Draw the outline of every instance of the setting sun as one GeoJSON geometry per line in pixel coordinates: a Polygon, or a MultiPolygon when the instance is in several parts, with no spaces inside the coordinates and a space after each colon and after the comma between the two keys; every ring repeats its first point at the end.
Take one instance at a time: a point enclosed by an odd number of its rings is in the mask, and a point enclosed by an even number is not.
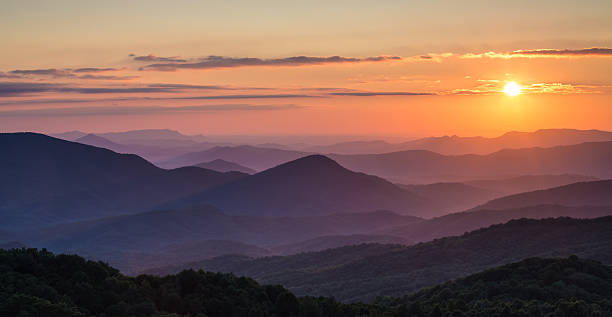
{"type": "Polygon", "coordinates": [[[521,86],[519,85],[515,82],[508,82],[504,87],[504,93],[505,93],[510,96],[515,96],[520,94],[521,92],[521,86]]]}

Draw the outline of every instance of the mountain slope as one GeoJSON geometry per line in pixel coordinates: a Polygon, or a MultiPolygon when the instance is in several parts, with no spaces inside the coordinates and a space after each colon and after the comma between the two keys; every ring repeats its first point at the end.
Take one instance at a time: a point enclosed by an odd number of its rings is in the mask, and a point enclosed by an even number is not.
{"type": "Polygon", "coordinates": [[[184,154],[164,162],[160,163],[160,167],[173,168],[185,166],[189,166],[213,160],[220,159],[232,162],[255,169],[259,171],[271,168],[276,166],[309,155],[305,152],[301,152],[271,148],[262,148],[246,145],[232,147],[226,146],[221,146],[202,151],[184,154]]]}
{"type": "Polygon", "coordinates": [[[586,205],[595,206],[612,206],[612,180],[600,180],[602,181],[581,182],[548,189],[512,195],[496,199],[473,209],[501,209],[518,208],[528,206],[546,204],[553,204],[567,206],[582,206],[586,205]]]}
{"type": "Polygon", "coordinates": [[[579,218],[596,218],[606,216],[612,216],[612,206],[577,206],[571,207],[556,205],[537,205],[519,208],[496,210],[483,209],[454,213],[439,217],[419,222],[417,222],[379,231],[377,234],[390,235],[404,238],[410,241],[419,242],[425,242],[444,237],[460,235],[464,233],[497,224],[504,223],[513,219],[527,218],[532,219],[538,219],[564,217],[579,218]]]}
{"type": "Polygon", "coordinates": [[[10,230],[21,230],[42,225],[146,210],[161,203],[215,186],[241,178],[245,174],[237,173],[221,173],[194,167],[171,170],[160,169],[136,155],[119,154],[109,150],[32,133],[14,133],[12,134],[0,134],[0,146],[7,155],[0,156],[0,215],[3,220],[0,227],[10,230]]]}
{"type": "Polygon", "coordinates": [[[398,185],[401,187],[426,199],[434,205],[431,210],[436,210],[428,215],[432,216],[438,216],[454,212],[468,209],[486,202],[494,198],[502,196],[502,194],[497,192],[461,183],[433,183],[435,184],[417,185],[398,185]]]}
{"type": "Polygon", "coordinates": [[[580,220],[566,218],[535,220],[528,219],[514,220],[502,225],[496,225],[459,236],[440,239],[369,256],[359,256],[361,249],[367,249],[367,245],[328,250],[292,256],[235,260],[213,259],[184,266],[251,276],[262,282],[282,284],[298,294],[321,295],[332,295],[344,301],[367,300],[382,295],[400,295],[481,270],[535,256],[567,256],[572,254],[612,264],[612,216],[594,219],[580,220]],[[349,255],[350,259],[329,265],[349,255]]]}
{"type": "Polygon", "coordinates": [[[528,148],[504,150],[485,155],[469,155],[447,156],[428,151],[416,150],[373,155],[329,155],[345,168],[381,177],[398,182],[412,184],[471,180],[481,178],[504,178],[525,175],[548,174],[575,174],[586,175],[599,178],[612,178],[612,165],[608,162],[612,161],[612,142],[594,142],[573,145],[544,148],[528,148]]]}
{"type": "Polygon", "coordinates": [[[235,182],[206,191],[178,201],[175,206],[186,206],[202,204],[211,204],[229,213],[274,216],[299,216],[351,212],[367,212],[379,209],[386,209],[405,214],[426,215],[430,208],[426,199],[405,190],[380,178],[347,170],[329,158],[319,155],[313,155],[292,161],[235,182]]]}
{"type": "Polygon", "coordinates": [[[571,174],[561,174],[559,175],[524,175],[516,177],[495,179],[484,179],[467,181],[463,182],[468,185],[485,189],[507,195],[526,192],[556,187],[578,182],[595,181],[599,179],[587,176],[571,174]]]}
{"type": "MultiPolygon", "coordinates": [[[[136,256],[143,253],[162,255],[169,252],[160,249],[182,249],[199,241],[222,240],[261,246],[269,246],[296,243],[321,236],[361,234],[422,220],[418,218],[400,215],[383,211],[359,214],[340,214],[312,217],[290,218],[276,218],[237,216],[229,216],[212,207],[202,207],[189,209],[157,211],[61,225],[42,229],[35,233],[26,233],[18,238],[32,246],[48,249],[57,252],[74,252],[111,263],[125,272],[132,272],[152,267],[158,264],[136,256]]],[[[178,254],[174,259],[175,263],[183,263],[191,260],[178,254]]],[[[203,248],[199,260],[211,256],[203,248]]]]}
{"type": "Polygon", "coordinates": [[[226,161],[221,159],[217,159],[212,161],[202,163],[194,165],[194,166],[220,172],[226,172],[235,171],[247,174],[254,174],[257,172],[250,168],[228,161],[226,161]]]}
{"type": "Polygon", "coordinates": [[[607,299],[612,298],[612,267],[593,261],[572,256],[568,258],[533,258],[491,269],[426,289],[400,299],[381,299],[377,304],[385,306],[406,306],[405,311],[409,311],[416,316],[431,316],[439,312],[443,314],[460,311],[464,316],[597,316],[603,316],[612,312],[612,303],[607,299]]]}

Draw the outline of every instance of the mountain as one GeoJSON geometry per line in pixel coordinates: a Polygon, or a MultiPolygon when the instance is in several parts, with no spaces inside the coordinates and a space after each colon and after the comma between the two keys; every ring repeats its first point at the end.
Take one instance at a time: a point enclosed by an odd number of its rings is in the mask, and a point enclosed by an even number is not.
{"type": "Polygon", "coordinates": [[[612,303],[607,299],[612,298],[612,267],[593,261],[572,256],[568,258],[531,258],[491,269],[426,289],[399,299],[383,298],[375,304],[387,307],[402,307],[407,316],[449,316],[458,312],[463,316],[600,316],[612,313],[612,303]]]}
{"type": "Polygon", "coordinates": [[[84,136],[76,139],[75,138],[74,142],[85,144],[97,147],[104,148],[120,153],[130,153],[129,147],[121,144],[116,143],[97,135],[93,134],[88,134],[84,136]]]}
{"type": "MultiPolygon", "coordinates": [[[[322,236],[362,234],[423,220],[415,217],[403,216],[387,211],[380,211],[367,213],[343,214],[310,217],[278,218],[243,216],[229,216],[210,206],[189,209],[156,211],[59,225],[24,234],[17,237],[31,246],[50,249],[55,252],[68,252],[82,254],[94,259],[103,260],[116,266],[125,272],[130,273],[159,265],[154,261],[150,261],[138,255],[157,255],[163,259],[170,249],[181,250],[189,249],[200,259],[220,255],[216,253],[207,253],[212,248],[202,249],[199,255],[192,246],[203,241],[231,241],[235,244],[242,243],[250,247],[243,246],[239,253],[237,246],[232,249],[239,254],[253,254],[254,246],[262,249],[281,244],[292,244],[322,236]],[[245,249],[252,253],[242,253],[245,249]]],[[[177,250],[173,259],[174,263],[183,263],[194,260],[190,254],[181,255],[177,250]]],[[[334,243],[342,244],[342,240],[334,243]]]]}
{"type": "Polygon", "coordinates": [[[594,219],[579,219],[563,218],[538,220],[528,219],[513,220],[507,223],[477,230],[460,236],[450,237],[410,246],[362,245],[282,257],[269,257],[253,259],[231,257],[217,258],[189,264],[174,269],[166,268],[165,273],[190,267],[249,276],[261,282],[280,284],[301,295],[332,295],[341,300],[348,301],[369,300],[379,296],[394,296],[401,295],[482,270],[536,256],[543,257],[575,255],[612,264],[612,216],[594,219]]]}
{"type": "Polygon", "coordinates": [[[240,146],[221,146],[202,151],[195,152],[184,154],[164,162],[160,163],[161,167],[172,168],[195,165],[204,162],[220,159],[236,163],[259,171],[271,168],[284,163],[309,155],[308,153],[304,152],[285,150],[274,148],[262,148],[246,145],[240,146]]]}
{"type": "Polygon", "coordinates": [[[139,143],[146,140],[170,140],[183,141],[188,140],[194,142],[198,142],[207,141],[206,137],[201,135],[189,136],[174,130],[164,129],[147,129],[143,130],[135,130],[120,132],[114,132],[100,133],[99,135],[115,142],[128,144],[133,143],[139,143]]]}
{"type": "Polygon", "coordinates": [[[450,214],[443,216],[427,220],[385,229],[378,231],[378,234],[401,237],[410,241],[419,242],[425,242],[444,237],[460,235],[467,232],[497,224],[504,223],[513,219],[527,218],[532,219],[538,219],[564,217],[579,218],[596,218],[606,216],[612,216],[612,206],[583,206],[571,207],[556,205],[536,205],[511,209],[495,210],[481,209],[450,214]]]}
{"type": "Polygon", "coordinates": [[[426,199],[405,190],[378,177],[353,172],[344,168],[334,161],[322,155],[312,155],[295,160],[234,182],[205,191],[180,200],[168,206],[182,207],[203,204],[211,204],[231,214],[278,216],[300,216],[352,212],[367,212],[379,209],[391,210],[399,213],[419,216],[428,214],[430,207],[426,199]]]}
{"type": "Polygon", "coordinates": [[[0,147],[6,155],[0,156],[0,215],[3,220],[0,227],[11,231],[22,230],[57,223],[143,211],[162,203],[244,177],[243,173],[221,173],[194,167],[171,170],[160,169],[136,155],[120,154],[104,149],[33,133],[0,134],[0,147]]]}
{"type": "Polygon", "coordinates": [[[261,285],[251,279],[232,275],[189,270],[163,277],[147,275],[129,278],[104,263],[89,261],[75,255],[58,255],[34,249],[0,251],[0,280],[4,281],[0,286],[0,311],[6,316],[45,316],[80,317],[98,316],[102,317],[121,316],[199,316],[222,317],[257,316],[333,317],[370,316],[413,316],[417,317],[446,316],[608,316],[612,311],[609,299],[612,295],[612,268],[598,262],[577,257],[544,259],[532,258],[494,268],[398,298],[378,298],[374,304],[356,303],[352,304],[340,303],[333,298],[317,297],[297,297],[284,287],[276,285],[261,285]]]}
{"type": "Polygon", "coordinates": [[[197,167],[203,168],[220,172],[227,172],[234,171],[241,172],[247,174],[254,174],[257,172],[250,168],[231,162],[220,159],[194,165],[197,167]]]}
{"type": "Polygon", "coordinates": [[[532,132],[522,132],[514,131],[506,133],[498,137],[489,138],[483,137],[465,137],[455,136],[429,137],[398,143],[391,143],[380,140],[356,141],[343,142],[329,145],[306,147],[305,151],[317,153],[356,154],[378,154],[401,151],[414,150],[426,150],[446,155],[479,154],[487,154],[504,149],[536,147],[552,147],[562,145],[569,145],[590,142],[612,141],[612,132],[596,130],[554,129],[543,129],[532,132]]]}
{"type": "Polygon", "coordinates": [[[366,243],[389,244],[401,244],[408,245],[413,243],[406,239],[394,236],[388,235],[353,234],[351,235],[340,235],[322,236],[297,243],[275,246],[270,248],[274,254],[287,255],[309,252],[321,251],[326,249],[337,248],[345,246],[365,244],[366,243]]]}
{"type": "Polygon", "coordinates": [[[506,209],[545,204],[553,204],[567,206],[612,206],[612,180],[600,180],[602,181],[580,182],[553,188],[517,194],[496,199],[474,208],[475,209],[506,209]]]}
{"type": "Polygon", "coordinates": [[[587,176],[570,174],[563,174],[559,175],[525,175],[511,178],[491,179],[485,179],[468,181],[464,182],[465,184],[489,190],[507,195],[544,189],[565,185],[578,182],[592,181],[599,180],[596,178],[587,176]]]}
{"type": "Polygon", "coordinates": [[[397,185],[424,198],[436,206],[431,209],[436,210],[428,215],[432,216],[438,216],[454,212],[468,209],[486,202],[494,198],[503,196],[501,193],[462,183],[433,183],[435,184],[417,185],[397,185]]]}
{"type": "Polygon", "coordinates": [[[503,150],[487,155],[471,155],[448,156],[422,150],[406,151],[382,154],[366,155],[328,155],[343,166],[351,170],[378,176],[396,182],[410,184],[444,182],[459,182],[482,178],[505,178],[526,175],[549,174],[575,174],[586,175],[599,178],[612,178],[612,165],[608,162],[612,161],[612,142],[593,142],[574,145],[545,148],[528,148],[503,150]]]}
{"type": "Polygon", "coordinates": [[[61,133],[49,134],[49,135],[57,138],[66,140],[71,141],[73,141],[86,135],[87,135],[87,133],[80,131],[74,130],[76,131],[70,131],[61,133]]]}

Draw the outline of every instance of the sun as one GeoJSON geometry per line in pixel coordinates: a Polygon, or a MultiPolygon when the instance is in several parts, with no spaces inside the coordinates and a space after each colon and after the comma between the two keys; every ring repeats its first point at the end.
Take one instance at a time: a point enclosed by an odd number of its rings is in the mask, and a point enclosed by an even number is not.
{"type": "Polygon", "coordinates": [[[504,92],[505,93],[510,96],[515,96],[520,94],[521,92],[521,86],[519,85],[515,82],[511,81],[512,82],[509,82],[505,85],[503,90],[504,92]]]}

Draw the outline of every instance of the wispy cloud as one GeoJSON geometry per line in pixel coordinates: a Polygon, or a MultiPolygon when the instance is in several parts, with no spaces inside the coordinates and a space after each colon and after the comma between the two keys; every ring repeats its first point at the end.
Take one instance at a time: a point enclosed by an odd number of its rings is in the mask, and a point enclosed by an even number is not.
{"type": "Polygon", "coordinates": [[[361,97],[382,96],[423,96],[436,95],[435,93],[413,92],[334,92],[328,94],[332,95],[341,96],[354,96],[361,97]]]}
{"type": "Polygon", "coordinates": [[[135,54],[130,54],[129,57],[132,57],[134,61],[147,62],[186,62],[188,61],[177,56],[169,57],[159,57],[152,54],[140,56],[136,56],[135,54]]]}
{"type": "MultiPolygon", "coordinates": [[[[556,83],[540,83],[522,84],[522,94],[529,94],[597,94],[602,92],[601,90],[610,87],[603,85],[581,85],[566,83],[556,83]]],[[[443,95],[486,95],[499,94],[503,93],[503,88],[506,82],[497,80],[487,80],[479,79],[480,84],[471,88],[460,88],[445,92],[442,92],[443,95]]]]}
{"type": "Polygon", "coordinates": [[[240,58],[217,56],[210,56],[187,62],[157,63],[141,67],[141,70],[174,71],[180,69],[205,69],[228,68],[241,67],[264,66],[293,66],[314,65],[340,63],[380,62],[395,60],[401,60],[402,58],[398,56],[379,56],[362,58],[352,57],[333,56],[325,57],[300,56],[272,59],[265,59],[248,57],[240,58]]]}
{"type": "Polygon", "coordinates": [[[587,48],[583,49],[540,49],[518,50],[510,52],[499,52],[469,53],[462,55],[461,58],[500,58],[504,59],[517,58],[559,58],[582,57],[587,57],[591,56],[596,57],[612,57],[612,48],[587,48]]]}
{"type": "Polygon", "coordinates": [[[8,72],[15,75],[31,76],[30,75],[42,76],[63,77],[73,77],[75,76],[70,70],[50,68],[48,69],[42,69],[20,70],[15,70],[8,72]]]}
{"type": "Polygon", "coordinates": [[[85,67],[87,68],[82,68],[74,69],[73,72],[76,73],[91,73],[108,72],[124,70],[126,68],[103,68],[89,67],[85,67]]]}
{"type": "Polygon", "coordinates": [[[218,105],[175,106],[170,107],[158,106],[113,106],[73,107],[12,110],[0,111],[0,117],[63,117],[86,116],[102,116],[125,115],[146,115],[163,113],[210,112],[245,111],[273,111],[299,109],[303,107],[292,104],[270,105],[234,104],[220,104],[218,105]]]}
{"type": "Polygon", "coordinates": [[[140,78],[140,76],[122,76],[102,75],[96,75],[86,74],[88,75],[83,75],[78,77],[78,78],[83,79],[104,80],[130,80],[140,78]]]}
{"type": "Polygon", "coordinates": [[[90,80],[130,80],[138,78],[140,76],[125,76],[103,75],[92,75],[92,73],[112,72],[124,70],[124,68],[119,69],[117,68],[97,68],[90,67],[86,68],[70,69],[71,68],[61,69],[52,68],[46,69],[32,69],[24,70],[22,69],[10,71],[8,75],[12,76],[0,76],[0,77],[11,78],[21,78],[42,77],[65,78],[69,78],[90,80]]]}
{"type": "Polygon", "coordinates": [[[206,100],[229,99],[276,99],[299,98],[314,98],[318,96],[316,96],[301,94],[235,94],[231,95],[221,95],[199,96],[177,97],[167,99],[182,100],[206,100]]]}

